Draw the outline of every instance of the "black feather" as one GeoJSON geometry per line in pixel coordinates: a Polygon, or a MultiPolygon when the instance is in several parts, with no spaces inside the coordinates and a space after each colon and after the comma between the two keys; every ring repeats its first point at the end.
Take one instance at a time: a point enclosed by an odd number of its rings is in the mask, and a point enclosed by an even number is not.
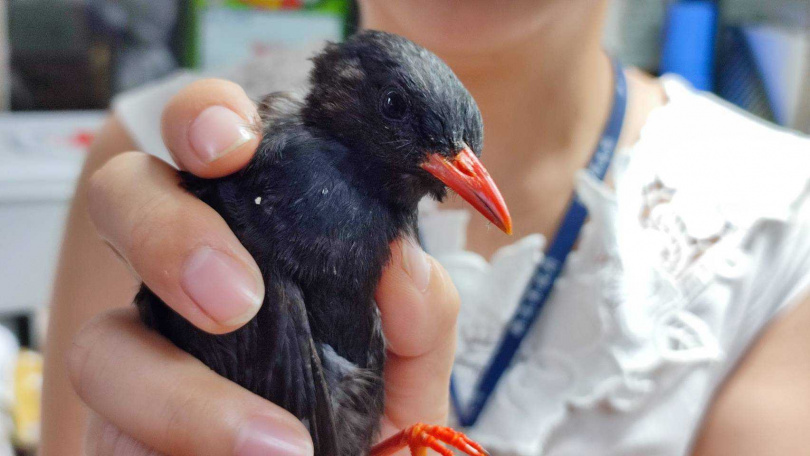
{"type": "Polygon", "coordinates": [[[309,426],[318,456],[351,456],[367,454],[378,432],[384,404],[383,371],[385,348],[374,292],[390,253],[390,243],[400,237],[414,237],[418,202],[424,195],[444,196],[445,186],[419,167],[428,152],[452,154],[463,141],[479,155],[482,141],[481,118],[474,101],[448,67],[431,53],[402,38],[380,32],[363,32],[341,45],[331,44],[315,60],[311,91],[303,101],[283,93],[272,94],[260,103],[264,137],[254,158],[245,169],[225,178],[206,180],[181,172],[184,187],[218,211],[260,266],[266,285],[265,300],[257,316],[242,328],[226,335],[210,335],[193,327],[144,286],[136,299],[143,321],[225,377],[291,411],[309,426]],[[404,115],[392,120],[381,112],[380,98],[393,89],[408,103],[404,115]]]}

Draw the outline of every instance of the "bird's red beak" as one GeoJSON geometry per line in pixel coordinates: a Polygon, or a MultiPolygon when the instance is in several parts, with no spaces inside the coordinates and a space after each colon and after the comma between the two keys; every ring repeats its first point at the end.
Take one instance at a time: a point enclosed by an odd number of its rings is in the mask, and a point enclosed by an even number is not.
{"type": "Polygon", "coordinates": [[[421,167],[434,176],[462,197],[494,224],[507,234],[512,234],[512,221],[508,209],[498,188],[476,155],[466,145],[452,160],[438,153],[431,153],[421,167]]]}

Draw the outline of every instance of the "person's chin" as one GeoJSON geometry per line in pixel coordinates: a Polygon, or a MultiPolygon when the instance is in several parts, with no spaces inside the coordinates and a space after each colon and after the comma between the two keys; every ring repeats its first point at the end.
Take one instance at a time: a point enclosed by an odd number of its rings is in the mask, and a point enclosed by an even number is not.
{"type": "MultiPolygon", "coordinates": [[[[401,34],[440,55],[492,53],[505,49],[531,37],[544,22],[561,10],[551,7],[562,2],[569,2],[574,0],[512,0],[508,1],[486,0],[465,0],[461,2],[454,0],[400,0],[393,2],[386,0],[360,0],[361,11],[376,10],[391,26],[388,31],[401,34]]],[[[364,24],[373,27],[373,23],[364,24]]]]}

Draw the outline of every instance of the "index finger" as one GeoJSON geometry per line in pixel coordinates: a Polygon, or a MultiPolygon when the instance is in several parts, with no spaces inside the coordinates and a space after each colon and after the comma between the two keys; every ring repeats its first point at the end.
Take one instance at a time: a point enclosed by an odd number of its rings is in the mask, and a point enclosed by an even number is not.
{"type": "Polygon", "coordinates": [[[164,110],[161,123],[162,133],[164,142],[178,166],[200,177],[213,178],[225,176],[241,169],[251,160],[259,144],[261,133],[259,117],[255,105],[240,86],[230,81],[215,79],[206,79],[192,83],[170,99],[164,110]]]}

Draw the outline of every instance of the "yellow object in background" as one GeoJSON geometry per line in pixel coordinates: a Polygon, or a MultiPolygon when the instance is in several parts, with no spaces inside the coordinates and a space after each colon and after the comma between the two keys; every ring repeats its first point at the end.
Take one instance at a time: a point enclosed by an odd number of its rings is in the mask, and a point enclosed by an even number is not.
{"type": "Polygon", "coordinates": [[[32,448],[38,445],[40,438],[41,399],[43,372],[43,362],[42,355],[34,351],[22,349],[19,354],[15,371],[15,401],[12,411],[12,415],[15,427],[14,439],[16,444],[23,448],[32,448]]]}

